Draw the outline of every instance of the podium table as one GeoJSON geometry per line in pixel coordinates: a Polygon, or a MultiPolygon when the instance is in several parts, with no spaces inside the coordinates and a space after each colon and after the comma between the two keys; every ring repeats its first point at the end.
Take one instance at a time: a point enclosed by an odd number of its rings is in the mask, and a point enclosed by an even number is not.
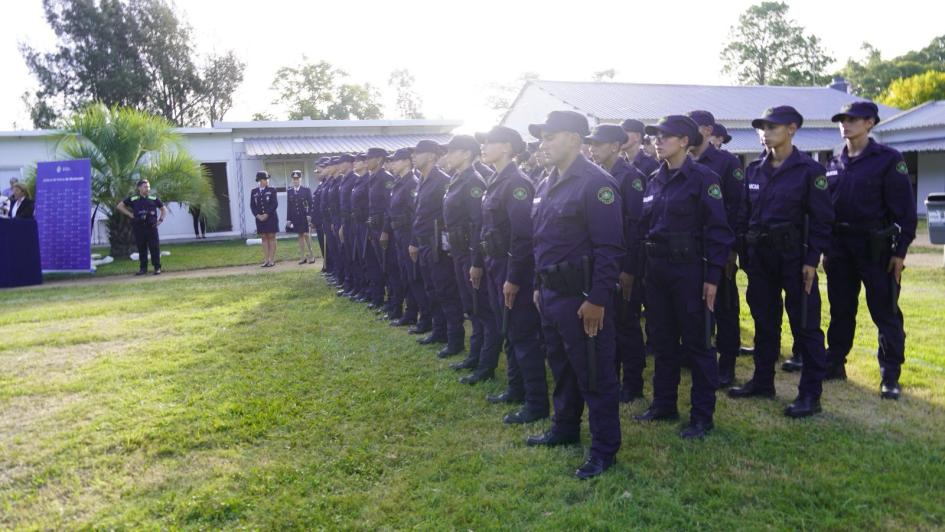
{"type": "Polygon", "coordinates": [[[0,288],[34,285],[42,284],[42,275],[37,224],[34,219],[12,219],[0,218],[0,288]]]}

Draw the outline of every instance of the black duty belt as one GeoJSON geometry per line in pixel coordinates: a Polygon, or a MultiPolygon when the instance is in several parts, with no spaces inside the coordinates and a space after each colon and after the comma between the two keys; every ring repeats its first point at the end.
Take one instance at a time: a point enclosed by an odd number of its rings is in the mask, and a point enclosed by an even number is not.
{"type": "Polygon", "coordinates": [[[677,262],[681,263],[690,262],[701,260],[703,255],[701,240],[690,233],[668,233],[661,236],[661,240],[651,240],[645,242],[646,254],[648,258],[652,258],[665,259],[671,262],[677,262]]]}
{"type": "Polygon", "coordinates": [[[567,262],[563,262],[538,270],[538,278],[542,287],[562,295],[575,297],[586,296],[584,292],[584,272],[582,266],[572,264],[567,262]]]}

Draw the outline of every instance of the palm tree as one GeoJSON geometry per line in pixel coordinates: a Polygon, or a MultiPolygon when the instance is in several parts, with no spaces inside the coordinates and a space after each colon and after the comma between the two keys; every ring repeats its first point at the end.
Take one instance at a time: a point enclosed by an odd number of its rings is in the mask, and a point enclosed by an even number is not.
{"type": "Polygon", "coordinates": [[[102,209],[108,216],[108,229],[111,255],[116,258],[128,256],[134,245],[133,232],[128,219],[116,210],[116,205],[135,190],[138,179],[148,179],[152,188],[165,203],[199,203],[211,226],[217,221],[218,207],[209,175],[204,168],[183,149],[182,138],[174,129],[174,125],[164,118],[130,108],[109,107],[96,102],[70,117],[58,138],[57,149],[61,156],[71,159],[90,159],[92,169],[92,199],[97,209],[102,209]]]}

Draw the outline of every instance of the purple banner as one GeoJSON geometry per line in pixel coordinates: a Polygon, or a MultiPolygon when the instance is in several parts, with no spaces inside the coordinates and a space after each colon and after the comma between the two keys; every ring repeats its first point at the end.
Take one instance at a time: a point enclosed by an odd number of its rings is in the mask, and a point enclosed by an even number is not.
{"type": "Polygon", "coordinates": [[[79,271],[86,272],[91,271],[91,233],[90,229],[91,183],[91,168],[89,160],[38,162],[35,187],[35,216],[38,226],[42,271],[47,272],[79,271]]]}

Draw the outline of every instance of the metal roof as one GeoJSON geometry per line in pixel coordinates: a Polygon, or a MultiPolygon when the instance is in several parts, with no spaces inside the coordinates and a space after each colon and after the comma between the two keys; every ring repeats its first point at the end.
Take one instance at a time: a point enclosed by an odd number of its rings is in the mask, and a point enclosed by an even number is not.
{"type": "MultiPolygon", "coordinates": [[[[811,128],[801,127],[794,136],[793,143],[799,150],[807,152],[824,151],[833,151],[842,145],[843,141],[836,128],[811,128]]],[[[728,133],[732,136],[732,141],[724,145],[723,148],[733,153],[748,154],[760,153],[762,148],[757,131],[753,129],[728,129],[728,133]]]]}
{"type": "Polygon", "coordinates": [[[945,126],[945,100],[940,101],[930,101],[898,114],[879,124],[874,131],[885,132],[896,131],[910,129],[924,128],[945,126]]]}
{"type": "Polygon", "coordinates": [[[917,140],[912,141],[892,142],[887,142],[884,144],[901,152],[917,152],[940,151],[945,151],[945,138],[939,138],[935,139],[917,140]]]}
{"type": "MultiPolygon", "coordinates": [[[[805,121],[828,121],[844,104],[864,99],[834,89],[823,87],[755,86],[727,86],[556,81],[533,80],[527,83],[518,97],[522,97],[529,85],[533,85],[569,105],[601,120],[618,120],[629,118],[644,120],[655,120],[663,116],[701,109],[711,111],[718,120],[743,121],[758,117],[767,108],[778,105],[792,105],[805,117],[805,121]]],[[[882,120],[895,115],[900,110],[878,104],[882,120]]]]}
{"type": "Polygon", "coordinates": [[[395,120],[317,120],[305,119],[305,120],[235,122],[219,121],[213,124],[213,128],[246,129],[269,129],[276,128],[280,129],[331,128],[414,128],[426,128],[451,130],[463,124],[461,120],[454,120],[413,119],[395,120]]]}
{"type": "Polygon", "coordinates": [[[362,152],[372,147],[379,147],[390,151],[405,147],[413,147],[421,140],[428,139],[440,143],[448,142],[452,134],[438,134],[378,135],[349,135],[327,136],[289,137],[262,137],[252,138],[248,137],[244,139],[247,156],[304,155],[329,154],[362,152]]]}

